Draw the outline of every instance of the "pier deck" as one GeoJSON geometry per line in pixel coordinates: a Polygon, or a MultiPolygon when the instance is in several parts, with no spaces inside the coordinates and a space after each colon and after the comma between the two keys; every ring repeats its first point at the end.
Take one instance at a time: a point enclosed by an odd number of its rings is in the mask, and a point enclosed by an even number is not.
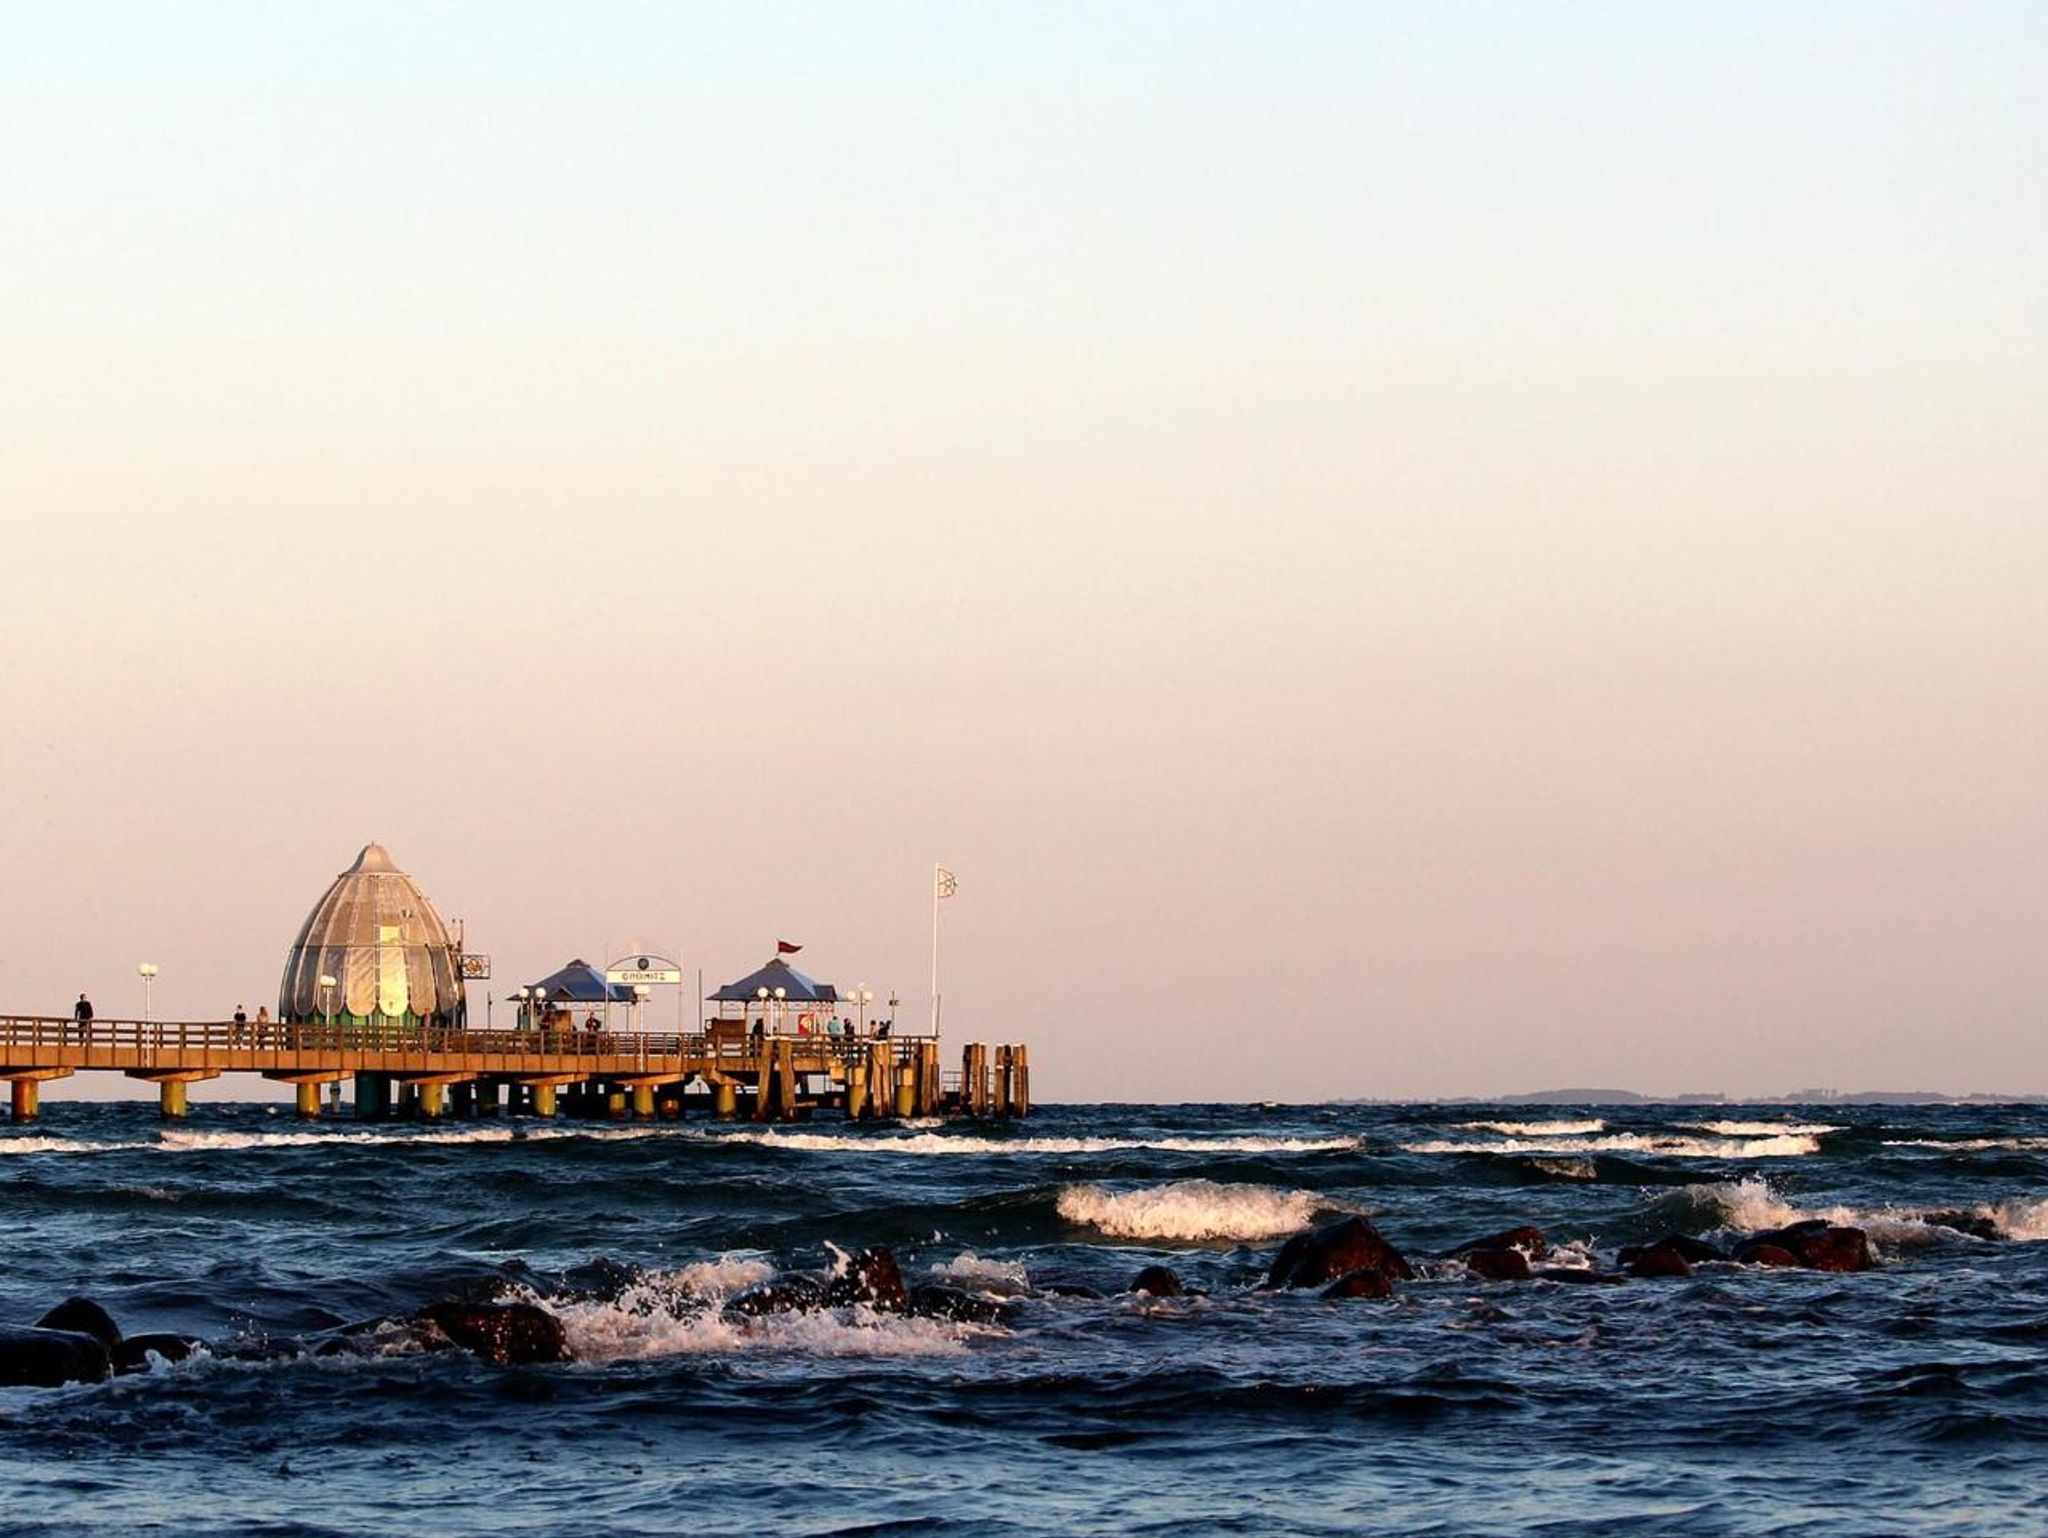
{"type": "Polygon", "coordinates": [[[11,1080],[13,1116],[20,1122],[37,1116],[41,1084],[90,1071],[116,1072],[160,1086],[160,1107],[169,1118],[185,1114],[187,1083],[246,1072],[297,1086],[300,1113],[318,1115],[320,1085],[353,1080],[359,1117],[410,1109],[426,1117],[495,1106],[502,1091],[513,1109],[552,1116],[565,1092],[572,1110],[645,1119],[683,1115],[685,1100],[723,1118],[792,1119],[821,1107],[835,1107],[854,1119],[957,1115],[1011,1117],[1026,1115],[1030,1104],[1028,1050],[1022,1046],[966,1044],[956,1071],[944,1070],[936,1038],[747,1034],[737,1021],[709,1021],[701,1034],[562,1030],[393,1029],[347,1023],[181,1022],[0,1016],[0,1079],[11,1080]]]}

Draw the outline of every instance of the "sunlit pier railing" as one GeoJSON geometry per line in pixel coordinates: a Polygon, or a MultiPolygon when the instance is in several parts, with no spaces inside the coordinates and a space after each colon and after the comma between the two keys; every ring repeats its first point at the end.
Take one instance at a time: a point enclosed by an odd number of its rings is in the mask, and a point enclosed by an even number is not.
{"type": "Polygon", "coordinates": [[[0,1077],[13,1081],[16,1120],[36,1115],[38,1085],[82,1071],[112,1070],[162,1085],[165,1114],[184,1115],[184,1084],[233,1072],[252,1072],[298,1086],[301,1113],[318,1114],[318,1085],[356,1079],[359,1114],[383,1114],[394,1085],[427,1115],[437,1115],[451,1087],[459,1107],[508,1087],[542,1114],[552,1114],[558,1089],[572,1088],[572,1099],[602,1103],[616,1115],[627,1101],[634,1115],[681,1114],[684,1087],[695,1081],[707,1091],[715,1115],[741,1115],[742,1101],[755,1119],[789,1119],[827,1105],[853,1116],[1022,1115],[1029,1109],[1028,1057],[1023,1047],[967,1045],[957,1074],[942,1072],[937,1038],[758,1032],[739,1021],[709,1021],[700,1032],[651,1032],[580,1028],[479,1029],[351,1019],[304,1021],[169,1021],[0,1015],[0,1077]]]}

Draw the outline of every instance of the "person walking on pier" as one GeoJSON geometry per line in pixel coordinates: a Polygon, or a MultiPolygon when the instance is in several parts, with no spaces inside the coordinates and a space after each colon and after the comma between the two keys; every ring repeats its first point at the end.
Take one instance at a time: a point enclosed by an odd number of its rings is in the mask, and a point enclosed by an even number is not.
{"type": "Polygon", "coordinates": [[[82,991],[73,1009],[73,1018],[76,1024],[78,1037],[80,1044],[84,1043],[90,1023],[94,1017],[94,1009],[87,995],[82,991]]]}

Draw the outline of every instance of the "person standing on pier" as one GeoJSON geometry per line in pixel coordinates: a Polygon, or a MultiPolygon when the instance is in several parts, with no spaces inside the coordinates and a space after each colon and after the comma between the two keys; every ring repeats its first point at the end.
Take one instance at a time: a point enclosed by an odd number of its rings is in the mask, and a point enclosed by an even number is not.
{"type": "Polygon", "coordinates": [[[94,1017],[94,1009],[87,995],[82,991],[73,1009],[73,1017],[78,1029],[78,1036],[82,1045],[86,1035],[87,1028],[94,1017]]]}

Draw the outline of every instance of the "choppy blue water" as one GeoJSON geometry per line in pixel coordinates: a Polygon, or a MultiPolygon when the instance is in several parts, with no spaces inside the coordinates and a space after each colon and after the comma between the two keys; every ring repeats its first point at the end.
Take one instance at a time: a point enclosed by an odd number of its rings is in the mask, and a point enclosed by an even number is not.
{"type": "Polygon", "coordinates": [[[200,1107],[186,1127],[162,1130],[149,1107],[49,1102],[40,1125],[0,1129],[0,1321],[27,1322],[72,1292],[99,1298],[129,1330],[178,1329],[244,1348],[481,1289],[542,1298],[566,1320],[576,1364],[499,1370],[459,1353],[255,1361],[205,1357],[94,1387],[0,1390],[0,1522],[10,1534],[234,1534],[1044,1533],[2037,1533],[2048,1405],[2048,1113],[2036,1108],[1499,1110],[1418,1107],[1050,1107],[1022,1126],[857,1130],[824,1120],[791,1130],[479,1122],[444,1128],[299,1126],[263,1107],[200,1107]],[[1590,1260],[1674,1228],[1709,1235],[1824,1213],[1868,1225],[1885,1265],[1860,1276],[1709,1266],[1692,1279],[1603,1287],[1477,1282],[1446,1264],[1382,1303],[1253,1292],[1282,1236],[1319,1216],[1362,1210],[1414,1257],[1524,1221],[1590,1260]],[[932,1273],[1015,1300],[1006,1328],[841,1313],[728,1323],[720,1301],[769,1269],[823,1266],[829,1246],[892,1245],[913,1281],[932,1273]],[[1142,1264],[1167,1263],[1207,1297],[1163,1301],[1118,1294],[1142,1264]],[[591,1289],[594,1256],[645,1269],[622,1293],[591,1289]],[[1969,1237],[1929,1212],[1988,1218],[2001,1238],[1969,1237]],[[1101,1289],[1103,1299],[1051,1295],[1054,1282],[1101,1289]]]}

